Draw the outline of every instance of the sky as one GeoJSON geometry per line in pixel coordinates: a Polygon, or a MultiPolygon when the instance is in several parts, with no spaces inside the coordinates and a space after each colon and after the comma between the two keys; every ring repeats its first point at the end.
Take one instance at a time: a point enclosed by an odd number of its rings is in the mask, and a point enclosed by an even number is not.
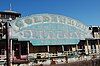
{"type": "Polygon", "coordinates": [[[9,6],[11,2],[12,6],[11,9],[14,11],[18,12],[22,14],[22,17],[31,15],[36,14],[41,14],[45,13],[56,14],[67,16],[72,18],[80,20],[81,22],[89,26],[92,25],[100,26],[100,0],[0,0],[0,11],[4,11],[10,9],[10,6],[9,6]]]}

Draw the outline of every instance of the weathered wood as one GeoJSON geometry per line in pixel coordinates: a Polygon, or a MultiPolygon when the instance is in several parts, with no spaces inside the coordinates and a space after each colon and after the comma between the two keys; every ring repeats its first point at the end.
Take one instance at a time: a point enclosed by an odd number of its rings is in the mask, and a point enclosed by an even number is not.
{"type": "Polygon", "coordinates": [[[96,59],[92,60],[87,60],[75,62],[70,63],[58,64],[46,65],[35,65],[38,66],[100,66],[100,59],[96,59]]]}

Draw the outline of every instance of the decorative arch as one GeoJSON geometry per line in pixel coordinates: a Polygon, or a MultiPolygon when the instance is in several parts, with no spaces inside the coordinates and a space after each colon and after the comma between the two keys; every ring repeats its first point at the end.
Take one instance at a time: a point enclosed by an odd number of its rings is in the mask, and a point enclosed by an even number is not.
{"type": "Polygon", "coordinates": [[[50,14],[37,14],[33,15],[25,17],[19,18],[11,22],[12,30],[12,38],[18,38],[18,40],[27,40],[31,41],[33,45],[63,45],[74,44],[78,44],[79,41],[84,39],[87,38],[92,38],[92,35],[90,34],[91,32],[89,31],[87,26],[83,24],[78,20],[72,19],[72,18],[60,15],[50,14]]]}

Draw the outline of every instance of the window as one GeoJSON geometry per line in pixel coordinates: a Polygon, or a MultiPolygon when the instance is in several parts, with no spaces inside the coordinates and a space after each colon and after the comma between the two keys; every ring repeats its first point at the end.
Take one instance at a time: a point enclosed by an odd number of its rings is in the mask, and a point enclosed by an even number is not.
{"type": "Polygon", "coordinates": [[[11,15],[11,18],[14,19],[16,18],[15,15],[11,15]]]}
{"type": "Polygon", "coordinates": [[[1,18],[1,13],[0,16],[1,18]]]}
{"type": "Polygon", "coordinates": [[[10,16],[11,15],[6,15],[7,20],[10,16]]]}
{"type": "Polygon", "coordinates": [[[27,44],[21,44],[21,55],[27,55],[27,44]]]}
{"type": "Polygon", "coordinates": [[[1,49],[1,55],[4,55],[5,54],[5,50],[3,49],[1,49]]]}
{"type": "Polygon", "coordinates": [[[0,17],[5,18],[5,15],[3,14],[0,15],[2,16],[0,17]]]}

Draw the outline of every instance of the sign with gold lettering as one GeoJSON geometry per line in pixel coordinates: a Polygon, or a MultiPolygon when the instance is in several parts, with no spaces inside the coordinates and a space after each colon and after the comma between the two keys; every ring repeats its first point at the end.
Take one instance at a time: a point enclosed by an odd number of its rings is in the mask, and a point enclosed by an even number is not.
{"type": "Polygon", "coordinates": [[[77,43],[81,40],[84,40],[86,38],[90,38],[93,36],[90,34],[90,30],[89,32],[88,27],[81,23],[77,20],[75,20],[71,18],[59,15],[49,14],[36,14],[38,15],[33,15],[26,17],[21,18],[11,22],[12,30],[13,31],[12,34],[12,38],[18,38],[18,40],[30,40],[28,41],[32,42],[33,45],[60,45],[75,44],[79,44],[77,43]]]}

